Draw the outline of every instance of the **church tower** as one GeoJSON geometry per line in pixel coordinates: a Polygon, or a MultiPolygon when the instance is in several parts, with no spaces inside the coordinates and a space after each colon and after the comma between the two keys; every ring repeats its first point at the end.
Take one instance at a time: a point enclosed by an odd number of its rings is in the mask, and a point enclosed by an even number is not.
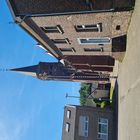
{"type": "Polygon", "coordinates": [[[15,69],[11,69],[11,71],[13,71],[21,73],[35,77],[42,80],[50,80],[67,81],[84,82],[92,82],[96,81],[101,82],[109,82],[109,74],[107,73],[96,72],[84,71],[78,70],[68,65],[69,66],[64,66],[62,63],[58,62],[51,63],[45,62],[41,62],[37,65],[31,66],[20,68],[15,69]]]}

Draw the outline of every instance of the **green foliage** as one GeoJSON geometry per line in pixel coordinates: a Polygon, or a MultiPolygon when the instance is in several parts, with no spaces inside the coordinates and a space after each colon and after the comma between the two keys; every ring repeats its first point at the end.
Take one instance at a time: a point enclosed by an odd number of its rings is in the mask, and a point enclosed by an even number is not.
{"type": "Polygon", "coordinates": [[[87,96],[90,92],[91,87],[90,84],[84,83],[83,84],[82,82],[81,87],[79,91],[80,95],[80,103],[81,105],[85,105],[86,103],[86,98],[87,96]]]}

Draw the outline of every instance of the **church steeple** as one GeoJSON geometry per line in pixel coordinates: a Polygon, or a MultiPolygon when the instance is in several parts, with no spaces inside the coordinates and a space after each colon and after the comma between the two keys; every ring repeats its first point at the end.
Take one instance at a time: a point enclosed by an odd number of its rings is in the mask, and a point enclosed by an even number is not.
{"type": "Polygon", "coordinates": [[[37,65],[31,66],[21,68],[11,69],[11,71],[13,71],[24,74],[39,78],[39,79],[44,80],[51,80],[68,81],[85,82],[90,82],[97,81],[108,82],[109,80],[109,75],[108,73],[104,74],[105,73],[91,72],[93,73],[86,71],[79,71],[72,67],[68,65],[69,66],[64,66],[62,63],[58,62],[51,63],[47,62],[41,62],[37,65]]]}
{"type": "Polygon", "coordinates": [[[20,68],[10,69],[10,71],[18,72],[19,73],[31,76],[36,77],[37,77],[36,74],[38,66],[39,65],[33,65],[35,66],[31,66],[20,68]]]}

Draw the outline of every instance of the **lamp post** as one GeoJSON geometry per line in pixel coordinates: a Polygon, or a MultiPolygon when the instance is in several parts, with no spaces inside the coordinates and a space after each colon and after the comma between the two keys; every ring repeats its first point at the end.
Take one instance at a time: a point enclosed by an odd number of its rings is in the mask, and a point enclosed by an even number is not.
{"type": "Polygon", "coordinates": [[[67,92],[65,97],[68,98],[81,98],[78,96],[74,96],[68,95],[68,94],[67,92]]]}

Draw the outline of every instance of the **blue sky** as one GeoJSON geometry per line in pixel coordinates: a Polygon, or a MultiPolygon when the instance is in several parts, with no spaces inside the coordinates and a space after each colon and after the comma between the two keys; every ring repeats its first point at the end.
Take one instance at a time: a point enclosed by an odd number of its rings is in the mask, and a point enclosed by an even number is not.
{"type": "MultiPolygon", "coordinates": [[[[0,134],[0,140],[61,140],[63,118],[64,104],[79,104],[79,99],[66,99],[65,96],[66,93],[73,95],[79,96],[78,92],[80,85],[80,83],[65,82],[43,81],[30,77],[12,72],[0,72],[0,134]]],[[[0,68],[13,68],[32,65],[37,64],[41,61],[44,62],[49,62],[58,61],[52,57],[47,55],[44,51],[36,47],[36,41],[33,39],[19,27],[15,24],[10,23],[13,21],[5,0],[1,0],[0,11],[0,68]]]]}

